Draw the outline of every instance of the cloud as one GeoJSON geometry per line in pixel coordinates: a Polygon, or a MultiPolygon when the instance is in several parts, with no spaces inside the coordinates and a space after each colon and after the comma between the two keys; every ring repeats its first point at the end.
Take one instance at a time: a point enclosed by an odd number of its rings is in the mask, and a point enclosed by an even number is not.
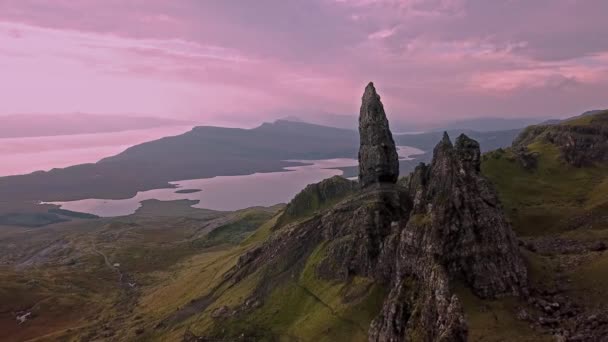
{"type": "Polygon", "coordinates": [[[372,34],[368,35],[368,39],[372,40],[379,39],[384,39],[389,37],[395,34],[396,30],[396,26],[395,28],[389,29],[385,29],[371,33],[372,34]]]}
{"type": "Polygon", "coordinates": [[[574,1],[570,0],[512,0],[499,2],[482,0],[320,0],[300,1],[260,0],[253,6],[222,0],[197,1],[135,0],[87,0],[77,1],[5,0],[0,3],[0,91],[7,96],[0,104],[0,113],[49,111],[138,112],[143,114],[172,115],[205,120],[212,117],[223,117],[250,122],[262,120],[288,112],[329,112],[345,114],[356,113],[362,88],[370,79],[376,82],[391,116],[407,120],[440,120],[449,117],[524,115],[548,116],[574,114],[587,108],[607,107],[608,101],[600,89],[608,84],[608,42],[605,38],[608,26],[602,15],[608,12],[608,2],[601,0],[574,1]],[[556,95],[560,94],[560,101],[551,101],[556,95]]]}
{"type": "Polygon", "coordinates": [[[319,106],[336,109],[335,102],[344,98],[334,92],[333,99],[322,95],[333,88],[349,88],[337,79],[276,60],[248,57],[237,50],[178,39],[137,39],[118,36],[114,34],[43,28],[30,25],[0,22],[0,60],[3,69],[4,82],[0,84],[0,91],[12,100],[0,102],[0,111],[5,113],[50,111],[55,112],[91,111],[113,113],[134,112],[167,116],[174,115],[197,119],[210,118],[228,113],[252,116],[257,123],[270,113],[277,113],[294,105],[303,110],[318,110],[319,106]],[[21,33],[15,38],[14,31],[21,33]]]}

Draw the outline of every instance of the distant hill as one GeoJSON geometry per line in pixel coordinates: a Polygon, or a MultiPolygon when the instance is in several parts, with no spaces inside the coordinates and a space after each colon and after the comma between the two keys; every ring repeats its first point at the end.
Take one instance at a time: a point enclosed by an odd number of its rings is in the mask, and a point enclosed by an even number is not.
{"type": "MultiPolygon", "coordinates": [[[[357,131],[298,122],[280,120],[273,123],[266,123],[254,129],[211,127],[197,127],[182,135],[168,137],[134,146],[115,156],[110,157],[93,164],[78,165],[46,172],[40,171],[27,175],[0,177],[0,200],[57,201],[90,198],[126,198],[134,196],[137,191],[166,187],[170,181],[213,177],[221,175],[239,175],[277,171],[294,164],[284,160],[304,159],[357,158],[358,142],[359,137],[357,131]]],[[[509,146],[519,130],[499,132],[466,132],[479,141],[483,150],[509,146]]],[[[396,145],[406,145],[429,151],[442,132],[433,132],[413,135],[395,135],[396,145]]],[[[409,172],[418,162],[427,158],[428,154],[411,161],[402,161],[402,173],[409,172]]],[[[455,136],[462,132],[450,131],[455,136]]]]}
{"type": "MultiPolygon", "coordinates": [[[[537,124],[544,120],[543,118],[527,118],[523,117],[515,118],[500,118],[486,117],[452,120],[446,119],[433,123],[416,123],[396,117],[391,119],[391,128],[394,134],[398,132],[425,132],[463,130],[486,132],[518,129],[522,129],[530,125],[537,124]]],[[[327,126],[356,130],[358,126],[358,118],[354,115],[323,114],[323,115],[308,116],[304,115],[291,115],[284,117],[284,120],[296,122],[304,122],[327,126]]]]}
{"type": "Polygon", "coordinates": [[[358,130],[358,117],[355,115],[340,114],[322,113],[323,114],[308,115],[304,114],[292,115],[288,115],[278,120],[281,121],[299,122],[332,127],[339,128],[354,130],[358,130]]]}
{"type": "Polygon", "coordinates": [[[589,110],[579,115],[572,117],[571,117],[564,119],[557,119],[547,120],[540,123],[537,125],[553,125],[558,124],[565,121],[570,120],[581,117],[589,116],[601,113],[607,111],[605,110],[589,110]]]}
{"type": "Polygon", "coordinates": [[[0,138],[36,137],[96,133],[116,132],[130,130],[154,128],[164,126],[191,125],[192,123],[185,121],[171,119],[152,117],[126,116],[77,113],[71,114],[20,114],[0,116],[0,138]]]}
{"type": "Polygon", "coordinates": [[[458,120],[449,122],[440,126],[435,126],[432,130],[469,130],[482,132],[495,131],[518,129],[522,129],[530,125],[537,124],[545,119],[539,118],[502,118],[482,117],[480,118],[474,118],[458,120]]]}
{"type": "Polygon", "coordinates": [[[71,200],[87,198],[126,198],[134,196],[137,191],[167,187],[169,181],[212,177],[220,175],[240,175],[281,170],[285,167],[296,164],[284,161],[288,159],[322,159],[338,157],[356,157],[358,135],[354,131],[286,121],[278,121],[250,129],[211,127],[197,127],[182,135],[168,137],[134,146],[115,156],[104,159],[96,163],[77,165],[61,169],[35,172],[27,175],[0,177],[0,200],[25,200],[36,201],[71,200]]]}
{"type": "Polygon", "coordinates": [[[564,120],[560,124],[532,126],[523,131],[510,148],[489,153],[484,156],[483,169],[485,174],[494,181],[508,210],[512,215],[516,230],[523,235],[532,235],[566,231],[577,225],[596,223],[600,227],[604,226],[608,205],[608,119],[608,110],[564,120]]]}

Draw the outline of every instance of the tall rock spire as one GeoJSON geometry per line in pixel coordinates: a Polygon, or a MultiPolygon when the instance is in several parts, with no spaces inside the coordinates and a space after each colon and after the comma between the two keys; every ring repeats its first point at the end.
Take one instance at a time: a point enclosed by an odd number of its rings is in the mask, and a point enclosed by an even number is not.
{"type": "Polygon", "coordinates": [[[367,85],[364,93],[360,110],[359,125],[360,140],[359,161],[359,183],[364,187],[376,183],[396,183],[399,175],[399,167],[398,156],[387,118],[379,96],[372,82],[367,85]]]}

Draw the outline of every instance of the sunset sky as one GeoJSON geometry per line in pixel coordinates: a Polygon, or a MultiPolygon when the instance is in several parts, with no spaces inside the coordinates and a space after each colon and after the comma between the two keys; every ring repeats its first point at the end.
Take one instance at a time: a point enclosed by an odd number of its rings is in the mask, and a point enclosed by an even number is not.
{"type": "Polygon", "coordinates": [[[131,113],[212,122],[250,123],[289,115],[356,114],[365,83],[374,80],[391,117],[404,120],[425,121],[471,117],[561,117],[608,106],[608,0],[593,0],[207,0],[0,0],[0,114],[81,112],[111,114],[131,113]]]}

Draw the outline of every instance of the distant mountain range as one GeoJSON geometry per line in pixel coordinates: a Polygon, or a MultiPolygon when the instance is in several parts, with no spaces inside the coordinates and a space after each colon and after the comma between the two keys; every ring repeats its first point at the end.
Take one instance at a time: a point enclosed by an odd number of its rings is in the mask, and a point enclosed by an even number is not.
{"type": "Polygon", "coordinates": [[[71,135],[78,134],[101,133],[113,132],[171,126],[186,125],[192,125],[192,122],[164,118],[152,117],[107,115],[78,113],[70,114],[19,114],[0,116],[0,138],[38,137],[45,136],[71,135]]]}
{"type": "MultiPolygon", "coordinates": [[[[539,123],[547,119],[539,118],[504,118],[482,117],[454,120],[448,120],[436,123],[414,123],[410,121],[406,122],[397,118],[391,119],[391,128],[394,133],[403,132],[430,132],[435,131],[466,130],[484,132],[507,130],[516,129],[521,129],[531,125],[539,123]]],[[[356,130],[358,126],[358,118],[354,115],[347,115],[326,114],[311,117],[290,115],[283,118],[283,120],[298,122],[303,122],[348,129],[356,130]]]]}
{"type": "MultiPolygon", "coordinates": [[[[251,129],[229,128],[206,126],[197,127],[184,134],[152,141],[134,146],[117,155],[106,158],[96,163],[77,165],[61,169],[35,172],[27,175],[0,177],[0,202],[9,200],[32,201],[63,201],[90,198],[103,198],[112,199],[133,197],[138,191],[167,187],[169,181],[279,171],[296,163],[285,161],[301,159],[307,160],[337,158],[357,158],[358,133],[354,130],[286,120],[279,120],[251,129]]],[[[441,139],[442,130],[418,134],[393,134],[397,146],[411,146],[426,152],[411,160],[400,160],[400,172],[407,175],[419,162],[429,162],[434,144],[441,139]]],[[[521,130],[517,128],[504,130],[482,131],[455,128],[447,131],[450,136],[455,138],[463,132],[479,142],[482,152],[510,146],[521,130]]],[[[146,121],[143,117],[123,122],[121,129],[166,124],[163,118],[146,121]]],[[[107,125],[96,126],[89,131],[117,129],[115,118],[106,120],[107,125]]],[[[357,176],[357,167],[343,168],[346,177],[357,176]]],[[[501,121],[484,119],[476,122],[486,122],[486,128],[501,121]]],[[[69,134],[70,130],[51,129],[46,132],[69,134]]],[[[93,123],[101,117],[88,117],[93,123]]],[[[597,112],[593,111],[582,114],[583,117],[597,112]]],[[[169,120],[170,125],[180,122],[169,120]]],[[[28,134],[34,134],[35,130],[30,129],[28,134]]],[[[8,131],[2,126],[3,133],[8,131]]]]}
{"type": "MultiPolygon", "coordinates": [[[[266,123],[254,129],[227,128],[206,126],[197,127],[182,135],[168,137],[134,146],[115,156],[104,159],[96,163],[78,165],[46,172],[40,171],[27,175],[0,177],[0,200],[53,201],[74,200],[88,198],[126,198],[134,196],[138,191],[167,187],[170,181],[277,171],[295,164],[286,160],[302,159],[357,158],[358,142],[359,137],[357,131],[291,121],[279,120],[273,123],[266,123]]],[[[466,131],[470,136],[480,142],[483,150],[509,146],[519,130],[496,132],[482,132],[466,131]]],[[[395,135],[396,145],[408,145],[428,152],[439,138],[442,132],[434,132],[414,135],[407,134],[395,135]]],[[[429,158],[428,153],[412,161],[402,161],[401,172],[406,174],[419,162],[429,158]]],[[[456,136],[464,130],[449,131],[452,136],[456,136]]],[[[346,174],[356,173],[356,169],[351,169],[346,174]]]]}
{"type": "Polygon", "coordinates": [[[597,109],[595,110],[590,110],[583,113],[577,116],[572,117],[564,119],[553,119],[544,121],[539,124],[544,125],[553,125],[561,123],[565,121],[571,120],[577,118],[588,116],[590,116],[601,113],[607,110],[601,110],[597,109]]]}

